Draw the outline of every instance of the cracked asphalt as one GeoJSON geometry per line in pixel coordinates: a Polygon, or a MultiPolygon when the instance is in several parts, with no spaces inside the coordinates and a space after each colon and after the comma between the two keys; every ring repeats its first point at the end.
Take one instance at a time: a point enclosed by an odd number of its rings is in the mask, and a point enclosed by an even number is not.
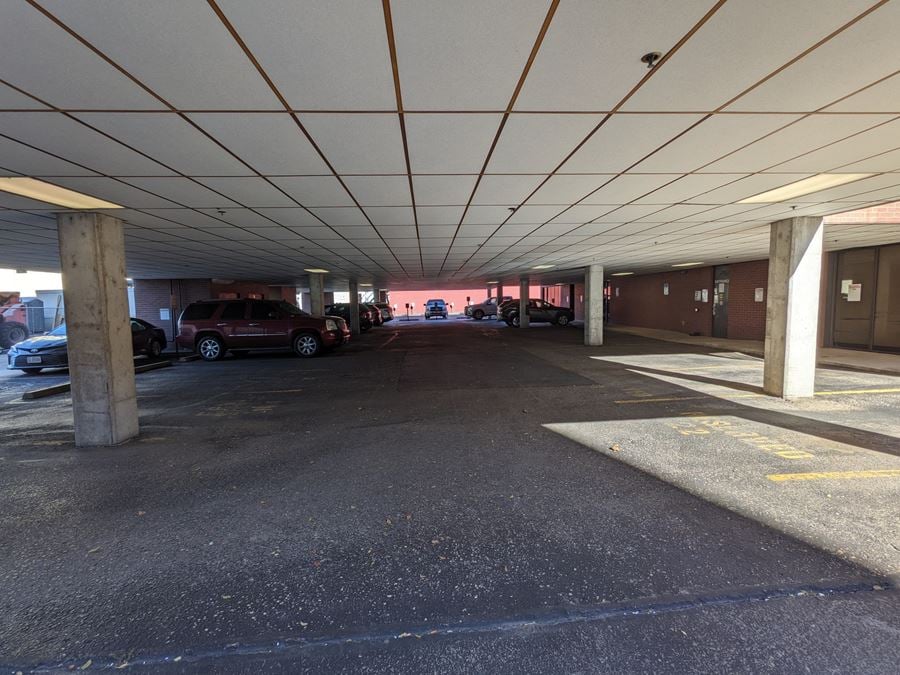
{"type": "Polygon", "coordinates": [[[64,371],[33,377],[4,371],[0,381],[0,672],[117,668],[139,672],[856,672],[893,673],[900,658],[900,377],[820,370],[815,400],[789,403],[760,396],[761,364],[753,358],[611,333],[604,348],[584,348],[579,327],[510,329],[494,321],[390,323],[326,357],[309,361],[278,354],[184,364],[138,375],[141,438],[117,448],[76,451],[72,443],[70,402],[65,395],[24,402],[23,390],[66,380],[64,371]]]}

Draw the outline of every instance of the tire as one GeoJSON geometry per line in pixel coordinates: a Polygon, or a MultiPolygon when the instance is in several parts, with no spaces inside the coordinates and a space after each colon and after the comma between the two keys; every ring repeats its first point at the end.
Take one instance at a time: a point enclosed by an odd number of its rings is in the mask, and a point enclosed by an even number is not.
{"type": "Polygon", "coordinates": [[[561,314],[557,316],[556,324],[560,326],[564,326],[568,325],[569,321],[569,316],[565,314],[561,314]]]}
{"type": "Polygon", "coordinates": [[[214,335],[206,335],[198,339],[197,344],[197,350],[203,360],[212,362],[220,360],[224,357],[226,350],[223,341],[218,337],[214,335]]]}
{"type": "Polygon", "coordinates": [[[479,309],[474,312],[472,316],[475,320],[479,320],[479,321],[483,319],[485,315],[483,311],[479,309]]]}
{"type": "Polygon", "coordinates": [[[149,357],[154,359],[159,358],[162,352],[163,348],[162,344],[157,340],[151,340],[148,346],[147,352],[149,357]]]}
{"type": "Polygon", "coordinates": [[[18,322],[4,321],[0,324],[0,348],[4,348],[8,349],[19,342],[21,342],[29,337],[29,332],[27,326],[18,322]]]}
{"type": "Polygon", "coordinates": [[[293,343],[293,350],[296,355],[303,358],[311,358],[316,356],[322,352],[322,342],[318,335],[311,333],[301,333],[294,338],[293,343]]]}
{"type": "Polygon", "coordinates": [[[40,374],[42,370],[42,368],[23,368],[22,370],[26,375],[33,376],[40,374]]]}
{"type": "Polygon", "coordinates": [[[513,315],[509,321],[509,325],[513,327],[518,328],[520,327],[520,319],[518,315],[513,315]]]}

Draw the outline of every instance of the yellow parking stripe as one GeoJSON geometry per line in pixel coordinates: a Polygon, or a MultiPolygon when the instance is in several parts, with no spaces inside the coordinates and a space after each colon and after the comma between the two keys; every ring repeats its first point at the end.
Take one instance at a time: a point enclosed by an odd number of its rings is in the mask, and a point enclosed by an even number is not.
{"type": "Polygon", "coordinates": [[[900,393],[900,388],[883,388],[881,389],[867,389],[849,390],[827,391],[815,392],[815,396],[851,395],[858,394],[898,393],[900,393]]]}
{"type": "Polygon", "coordinates": [[[766,475],[768,479],[775,482],[796,481],[853,479],[868,478],[900,477],[900,469],[885,469],[881,470],[867,470],[801,473],[777,474],[766,475]]]}

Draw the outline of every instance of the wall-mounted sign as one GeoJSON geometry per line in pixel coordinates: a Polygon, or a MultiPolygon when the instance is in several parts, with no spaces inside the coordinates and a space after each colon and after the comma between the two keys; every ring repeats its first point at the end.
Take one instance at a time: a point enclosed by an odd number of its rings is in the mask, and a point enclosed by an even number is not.
{"type": "Polygon", "coordinates": [[[852,279],[845,279],[841,281],[841,291],[840,291],[842,295],[847,295],[849,292],[849,286],[853,283],[852,279]]]}
{"type": "Polygon", "coordinates": [[[756,288],[754,294],[754,302],[764,302],[764,292],[765,294],[764,288],[756,288]]]}
{"type": "Polygon", "coordinates": [[[668,283],[664,283],[663,286],[663,294],[667,296],[669,295],[669,285],[668,283]]]}
{"type": "Polygon", "coordinates": [[[848,288],[847,299],[848,302],[861,302],[862,283],[851,283],[848,288]]]}
{"type": "Polygon", "coordinates": [[[695,290],[694,293],[694,301],[699,302],[702,298],[702,294],[701,290],[695,290]]]}
{"type": "Polygon", "coordinates": [[[702,302],[706,303],[709,299],[709,294],[708,289],[702,289],[701,295],[702,299],[702,302]]]}
{"type": "Polygon", "coordinates": [[[159,320],[166,321],[170,320],[170,308],[159,308],[159,320]]]}
{"type": "Polygon", "coordinates": [[[615,290],[615,296],[618,297],[620,296],[620,287],[616,287],[615,290]]]}

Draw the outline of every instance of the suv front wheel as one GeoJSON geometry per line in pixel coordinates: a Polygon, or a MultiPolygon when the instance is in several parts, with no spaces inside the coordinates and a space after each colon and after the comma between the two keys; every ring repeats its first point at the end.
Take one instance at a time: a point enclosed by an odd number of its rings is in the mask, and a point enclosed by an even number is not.
{"type": "Polygon", "coordinates": [[[317,335],[310,333],[302,333],[294,338],[293,345],[293,349],[296,355],[306,358],[313,357],[319,354],[322,349],[322,344],[320,339],[317,335]]]}
{"type": "Polygon", "coordinates": [[[197,350],[203,360],[210,361],[214,361],[221,360],[225,354],[225,346],[221,339],[213,335],[208,335],[200,338],[197,343],[197,350]]]}

